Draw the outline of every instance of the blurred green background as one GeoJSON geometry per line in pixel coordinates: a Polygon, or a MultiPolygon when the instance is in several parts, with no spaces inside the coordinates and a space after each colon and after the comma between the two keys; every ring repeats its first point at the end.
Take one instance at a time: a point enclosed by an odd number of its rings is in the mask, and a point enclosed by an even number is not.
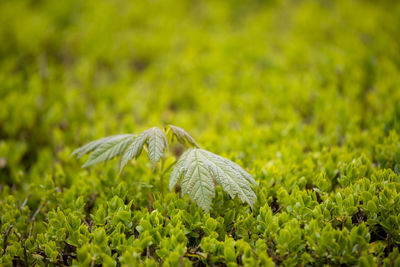
{"type": "Polygon", "coordinates": [[[7,163],[3,163],[2,178],[12,182],[19,182],[17,172],[29,170],[45,157],[58,159],[60,153],[68,153],[77,146],[95,138],[122,132],[136,132],[145,127],[173,123],[186,129],[206,147],[214,150],[244,152],[249,159],[267,160],[275,157],[275,153],[268,153],[272,146],[289,145],[294,142],[311,150],[346,144],[358,147],[375,142],[394,126],[398,131],[400,46],[399,29],[400,6],[396,1],[377,4],[372,1],[85,1],[2,1],[0,8],[0,136],[2,140],[0,150],[7,163]]]}
{"type": "MultiPolygon", "coordinates": [[[[93,139],[121,133],[137,133],[149,127],[173,124],[186,129],[202,147],[234,160],[246,168],[260,183],[258,197],[265,203],[271,204],[280,186],[289,192],[297,186],[302,190],[317,187],[328,194],[347,186],[340,181],[341,166],[362,156],[377,170],[389,169],[398,177],[400,170],[399,134],[400,130],[400,1],[277,1],[246,0],[208,1],[161,0],[143,1],[66,1],[2,0],[0,5],[0,195],[2,199],[12,198],[20,203],[30,194],[28,205],[33,213],[46,195],[58,193],[61,198],[67,190],[75,190],[73,196],[89,197],[94,191],[101,195],[106,185],[94,179],[111,179],[110,190],[124,180],[131,192],[127,199],[133,199],[138,208],[148,205],[147,196],[135,189],[135,182],[158,184],[146,167],[129,166],[123,177],[117,178],[114,172],[116,162],[92,168],[95,172],[79,169],[84,160],[73,159],[70,155],[74,149],[93,139]],[[82,184],[90,185],[85,192],[78,192],[82,184]],[[260,190],[268,190],[264,200],[260,190]]],[[[60,199],[53,199],[39,215],[39,220],[45,220],[47,212],[60,205],[60,199]]],[[[2,232],[8,229],[2,224],[2,232]]]]}

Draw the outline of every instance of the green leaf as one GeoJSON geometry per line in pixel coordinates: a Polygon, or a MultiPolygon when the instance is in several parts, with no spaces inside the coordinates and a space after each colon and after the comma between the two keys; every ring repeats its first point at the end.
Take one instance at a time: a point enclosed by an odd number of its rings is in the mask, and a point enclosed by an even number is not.
{"type": "Polygon", "coordinates": [[[171,190],[182,176],[184,166],[186,163],[187,159],[190,154],[189,152],[192,150],[188,150],[184,152],[176,163],[170,175],[169,184],[169,186],[170,190],[171,190]]]}
{"type": "Polygon", "coordinates": [[[136,137],[132,134],[117,135],[104,138],[91,142],[75,150],[72,154],[78,156],[78,158],[94,149],[87,162],[81,167],[86,167],[105,161],[107,161],[121,154],[126,150],[122,158],[120,166],[120,174],[126,164],[135,157],[139,156],[146,142],[148,149],[148,156],[154,168],[164,153],[165,149],[168,149],[168,141],[163,131],[159,127],[154,127],[144,131],[140,135],[136,137]],[[126,149],[129,144],[131,145],[126,149]]]}
{"type": "Polygon", "coordinates": [[[72,156],[77,156],[77,158],[79,158],[95,149],[101,145],[105,143],[109,142],[115,139],[117,139],[121,136],[126,136],[124,135],[113,135],[115,136],[111,136],[103,138],[90,142],[87,144],[73,151],[72,156]]]}
{"type": "Polygon", "coordinates": [[[132,143],[125,152],[122,158],[120,168],[120,173],[121,173],[126,164],[135,157],[139,156],[142,150],[145,143],[147,144],[148,150],[148,155],[149,159],[154,167],[161,158],[163,156],[164,152],[168,147],[168,142],[166,137],[164,133],[159,127],[154,127],[147,130],[143,131],[140,135],[136,137],[132,143]]]}
{"type": "Polygon", "coordinates": [[[163,131],[157,127],[154,127],[149,129],[144,132],[148,137],[147,136],[148,155],[149,159],[153,166],[154,167],[164,154],[164,150],[169,147],[168,146],[168,142],[166,137],[163,131]]]}
{"type": "Polygon", "coordinates": [[[120,174],[127,163],[135,157],[136,158],[140,155],[144,145],[148,137],[147,133],[145,131],[135,138],[132,143],[125,152],[122,158],[120,168],[120,174]]]}
{"type": "Polygon", "coordinates": [[[179,142],[185,145],[188,143],[189,144],[198,148],[199,147],[195,140],[189,135],[186,131],[179,127],[171,125],[167,126],[172,130],[173,135],[176,137],[179,142]]]}
{"type": "Polygon", "coordinates": [[[87,167],[101,162],[105,162],[122,153],[128,145],[133,141],[134,135],[132,134],[125,134],[123,135],[119,135],[110,137],[110,138],[97,147],[94,151],[90,156],[88,160],[82,167],[87,167]]]}
{"type": "Polygon", "coordinates": [[[224,190],[233,198],[237,196],[244,202],[248,203],[252,207],[255,201],[256,196],[252,189],[251,184],[258,185],[253,177],[235,163],[227,159],[205,150],[197,148],[193,148],[184,152],[171,173],[170,180],[170,190],[183,176],[182,185],[182,194],[188,194],[192,200],[195,202],[204,210],[209,212],[212,200],[215,194],[215,185],[214,180],[223,187],[224,190]]]}
{"type": "MultiPolygon", "coordinates": [[[[209,170],[208,160],[202,156],[199,149],[190,149],[184,152],[171,173],[171,180],[178,181],[183,175],[182,188],[183,195],[188,194],[192,200],[196,201],[199,206],[205,211],[209,211],[212,200],[215,194],[215,187],[213,179],[209,170]]],[[[170,184],[170,188],[176,184],[172,182],[170,184]]]]}

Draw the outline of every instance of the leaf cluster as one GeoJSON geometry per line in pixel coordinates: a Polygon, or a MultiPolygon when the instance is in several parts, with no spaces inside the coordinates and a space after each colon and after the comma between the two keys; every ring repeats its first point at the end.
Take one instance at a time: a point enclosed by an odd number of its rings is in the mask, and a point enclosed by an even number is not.
{"type": "MultiPolygon", "coordinates": [[[[216,184],[221,185],[226,192],[233,198],[237,196],[243,201],[253,207],[256,197],[251,185],[258,185],[253,177],[238,165],[231,161],[208,151],[201,149],[193,138],[183,129],[169,124],[166,131],[167,135],[170,130],[172,134],[181,144],[194,146],[182,154],[171,173],[169,187],[171,191],[176,184],[182,177],[182,191],[183,195],[188,194],[192,200],[196,202],[205,211],[209,212],[215,193],[215,188],[216,184]]],[[[168,141],[165,133],[159,127],[154,127],[144,131],[136,136],[133,134],[124,134],[106,137],[89,143],[75,150],[71,155],[77,155],[78,158],[87,153],[92,152],[89,158],[82,167],[87,167],[102,162],[106,162],[117,156],[122,155],[120,166],[120,174],[128,162],[135,158],[139,157],[145,145],[149,160],[155,169],[157,164],[164,156],[166,150],[168,150],[168,141]]]]}

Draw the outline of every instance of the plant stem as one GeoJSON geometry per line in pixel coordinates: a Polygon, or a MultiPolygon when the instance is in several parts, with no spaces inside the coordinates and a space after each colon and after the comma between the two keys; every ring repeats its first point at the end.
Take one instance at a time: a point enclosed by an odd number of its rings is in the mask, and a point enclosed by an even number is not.
{"type": "Polygon", "coordinates": [[[164,178],[163,180],[163,174],[161,174],[160,179],[160,187],[161,195],[164,196],[164,184],[163,182],[164,178]]]}
{"type": "Polygon", "coordinates": [[[160,191],[163,198],[164,195],[164,169],[165,161],[165,157],[162,157],[161,161],[160,176],[160,191]]]}

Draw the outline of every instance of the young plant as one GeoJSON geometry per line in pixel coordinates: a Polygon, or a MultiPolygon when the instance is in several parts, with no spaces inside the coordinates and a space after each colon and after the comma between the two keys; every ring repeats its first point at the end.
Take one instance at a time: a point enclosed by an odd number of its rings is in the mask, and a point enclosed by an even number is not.
{"type": "Polygon", "coordinates": [[[211,206],[212,200],[215,195],[215,187],[217,183],[233,198],[237,196],[244,202],[248,203],[252,208],[255,201],[256,196],[252,189],[252,185],[256,186],[257,184],[253,177],[237,164],[227,159],[213,153],[200,148],[194,139],[184,129],[169,124],[164,131],[157,127],[149,128],[138,135],[132,134],[123,134],[106,137],[89,143],[75,150],[72,154],[79,158],[88,153],[93,151],[87,161],[82,167],[87,167],[102,162],[106,162],[117,156],[123,155],[120,162],[120,173],[129,161],[139,157],[144,148],[147,152],[150,161],[154,170],[161,159],[163,167],[165,153],[168,149],[168,141],[167,137],[171,132],[172,136],[171,140],[175,138],[181,143],[190,147],[181,155],[179,159],[167,168],[163,170],[161,177],[161,188],[163,181],[163,174],[175,165],[170,175],[169,185],[170,191],[174,187],[179,180],[182,179],[182,193],[187,195],[201,207],[204,211],[208,212],[211,206]]]}

